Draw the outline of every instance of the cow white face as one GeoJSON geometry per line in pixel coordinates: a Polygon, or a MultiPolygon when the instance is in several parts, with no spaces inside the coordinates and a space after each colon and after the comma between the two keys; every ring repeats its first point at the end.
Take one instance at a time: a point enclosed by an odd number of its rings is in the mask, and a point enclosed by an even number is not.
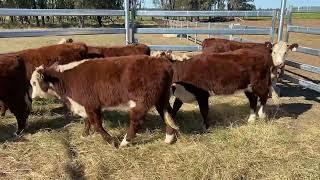
{"type": "Polygon", "coordinates": [[[40,71],[44,69],[43,66],[40,66],[39,68],[38,66],[32,74],[31,78],[30,83],[32,87],[32,96],[30,97],[34,98],[38,97],[43,98],[58,97],[56,93],[52,90],[53,86],[52,83],[46,82],[45,83],[44,76],[40,71]]]}
{"type": "Polygon", "coordinates": [[[279,43],[274,44],[272,51],[272,57],[274,66],[279,66],[283,64],[284,64],[286,55],[289,50],[295,50],[293,49],[298,47],[298,45],[297,44],[293,44],[289,46],[286,42],[282,41],[277,42],[279,43]]]}

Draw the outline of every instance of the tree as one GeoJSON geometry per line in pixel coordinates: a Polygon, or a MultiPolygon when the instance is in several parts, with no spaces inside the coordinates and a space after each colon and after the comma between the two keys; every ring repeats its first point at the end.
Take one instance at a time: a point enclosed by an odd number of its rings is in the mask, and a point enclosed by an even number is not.
{"type": "Polygon", "coordinates": [[[228,10],[255,10],[255,5],[249,3],[254,2],[254,0],[228,0],[228,3],[227,4],[228,10]]]}

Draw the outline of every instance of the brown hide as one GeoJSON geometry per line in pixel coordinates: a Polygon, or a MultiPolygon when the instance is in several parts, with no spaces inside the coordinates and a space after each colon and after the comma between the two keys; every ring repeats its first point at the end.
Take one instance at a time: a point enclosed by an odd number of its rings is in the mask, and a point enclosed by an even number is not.
{"type": "Polygon", "coordinates": [[[1,86],[0,91],[0,98],[3,103],[4,107],[8,107],[13,114],[14,114],[16,118],[18,123],[18,127],[17,134],[21,133],[25,129],[26,121],[29,115],[31,108],[31,101],[28,95],[28,81],[25,75],[26,75],[24,64],[14,55],[0,55],[0,82],[1,86]]]}
{"type": "Polygon", "coordinates": [[[272,45],[270,42],[260,43],[247,43],[234,41],[225,39],[213,38],[207,38],[209,39],[205,39],[202,43],[203,52],[206,53],[215,53],[226,52],[244,48],[263,47],[272,47],[272,45]]]}
{"type": "Polygon", "coordinates": [[[173,82],[185,82],[208,91],[212,91],[216,94],[231,94],[240,89],[245,89],[250,83],[253,87],[253,90],[262,95],[267,94],[270,83],[270,69],[272,65],[272,59],[268,49],[264,50],[263,48],[257,48],[256,51],[251,49],[242,49],[230,52],[222,53],[218,53],[204,54],[193,56],[190,60],[182,62],[174,62],[174,75],[173,82]]]}
{"type": "MultiPolygon", "coordinates": [[[[39,48],[25,50],[12,53],[2,54],[0,55],[0,59],[1,63],[5,63],[8,61],[17,61],[16,59],[18,58],[24,69],[20,68],[20,71],[14,76],[21,76],[20,79],[24,78],[27,80],[23,82],[19,80],[10,82],[12,87],[14,87],[20,91],[24,91],[26,92],[18,92],[24,94],[28,92],[28,90],[25,90],[24,87],[28,87],[32,72],[34,71],[36,67],[43,65],[46,67],[51,65],[54,63],[65,64],[74,61],[78,61],[83,59],[88,58],[87,51],[87,45],[80,43],[69,43],[67,44],[63,44],[47,46],[39,48]]],[[[2,100],[1,115],[4,116],[8,106],[11,111],[16,108],[5,103],[3,99],[2,99],[5,95],[5,93],[1,92],[2,98],[1,96],[0,100],[2,100]]],[[[7,71],[10,70],[7,66],[1,66],[1,74],[6,76],[7,71]]],[[[14,96],[6,96],[7,101],[16,101],[14,96]]],[[[10,88],[4,85],[0,88],[4,91],[10,91],[10,88]]]]}
{"type": "Polygon", "coordinates": [[[81,43],[65,43],[67,44],[52,45],[34,49],[30,49],[22,51],[15,53],[22,59],[25,64],[27,71],[26,69],[28,79],[30,80],[32,72],[34,71],[36,67],[43,65],[47,67],[57,62],[59,64],[66,64],[75,61],[77,61],[88,58],[87,51],[88,49],[86,45],[81,43]]]}
{"type": "Polygon", "coordinates": [[[108,47],[100,46],[88,46],[88,52],[89,56],[97,57],[116,57],[120,56],[137,55],[150,55],[150,49],[147,45],[141,44],[130,44],[132,45],[122,46],[112,46],[108,47]]]}

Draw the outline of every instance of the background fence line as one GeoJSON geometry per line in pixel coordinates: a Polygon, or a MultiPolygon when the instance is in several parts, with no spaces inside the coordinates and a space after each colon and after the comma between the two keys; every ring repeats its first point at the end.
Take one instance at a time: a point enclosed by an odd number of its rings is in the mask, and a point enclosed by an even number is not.
{"type": "MultiPolygon", "coordinates": [[[[292,25],[292,13],[295,12],[303,12],[301,13],[310,12],[320,12],[320,7],[316,6],[317,7],[290,7],[287,14],[288,15],[286,31],[286,36],[285,41],[288,42],[289,40],[290,34],[291,32],[296,33],[312,34],[316,35],[320,35],[320,28],[313,28],[309,27],[297,26],[292,25]]],[[[285,65],[289,66],[313,73],[320,74],[320,67],[318,67],[306,64],[300,63],[294,60],[292,60],[286,59],[285,65]]],[[[320,92],[320,85],[313,82],[297,78],[287,75],[285,75],[284,78],[292,82],[300,85],[307,88],[320,92]]],[[[296,49],[296,52],[307,54],[320,57],[320,49],[317,49],[299,46],[300,47],[296,49]]]]}

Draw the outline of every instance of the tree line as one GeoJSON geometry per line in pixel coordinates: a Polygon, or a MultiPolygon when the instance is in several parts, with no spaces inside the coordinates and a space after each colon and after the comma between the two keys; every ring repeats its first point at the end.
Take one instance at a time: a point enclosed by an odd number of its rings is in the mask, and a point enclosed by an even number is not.
{"type": "MultiPolygon", "coordinates": [[[[38,9],[123,9],[124,0],[0,0],[0,8],[15,8],[38,9]]],[[[251,10],[255,9],[255,5],[251,4],[254,0],[152,0],[156,7],[167,10],[211,10],[216,9],[220,10],[224,9],[233,10],[251,10]]],[[[43,27],[49,24],[59,24],[61,25],[65,23],[81,27],[85,27],[85,22],[96,23],[99,27],[103,26],[103,23],[107,21],[108,22],[114,23],[115,20],[120,19],[119,17],[115,19],[114,17],[100,16],[82,16],[78,17],[68,16],[65,17],[61,16],[53,17],[55,16],[41,16],[43,17],[36,16],[32,17],[22,16],[12,16],[8,18],[6,17],[0,17],[0,21],[4,24],[7,23],[11,24],[34,25],[38,27],[43,26],[43,27]]],[[[142,7],[146,0],[130,0],[130,6],[138,9],[142,7]]]]}

